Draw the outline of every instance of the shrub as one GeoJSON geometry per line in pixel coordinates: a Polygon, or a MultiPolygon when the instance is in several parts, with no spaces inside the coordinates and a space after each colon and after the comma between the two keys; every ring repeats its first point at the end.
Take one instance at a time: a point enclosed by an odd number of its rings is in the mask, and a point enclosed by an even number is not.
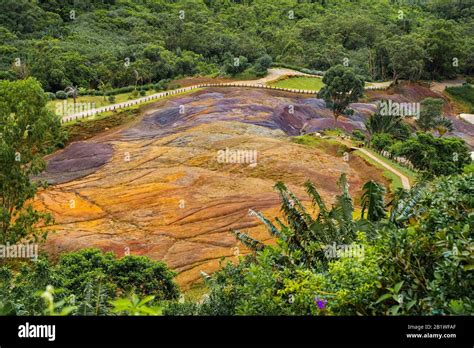
{"type": "Polygon", "coordinates": [[[134,89],[131,94],[131,97],[134,98],[138,97],[139,93],[140,92],[136,89],[134,89]]]}
{"type": "Polygon", "coordinates": [[[76,252],[66,253],[61,255],[58,262],[54,264],[44,257],[40,258],[37,262],[23,262],[15,276],[12,276],[12,271],[7,267],[0,268],[0,302],[5,299],[12,303],[17,315],[34,314],[41,314],[43,306],[41,300],[32,295],[50,285],[62,290],[58,294],[58,300],[65,300],[73,295],[78,306],[76,314],[107,314],[110,308],[109,300],[130,292],[136,293],[139,297],[152,296],[157,301],[178,299],[179,289],[173,280],[174,273],[168,269],[164,263],[152,260],[144,256],[127,256],[120,258],[109,252],[105,253],[97,249],[84,249],[76,252]]]}
{"type": "Polygon", "coordinates": [[[403,142],[396,143],[388,150],[398,156],[404,157],[411,161],[415,168],[424,171],[428,175],[450,175],[462,172],[464,166],[471,163],[471,159],[469,150],[465,142],[461,138],[447,137],[440,138],[435,137],[431,134],[418,132],[415,137],[410,138],[403,142]]]}
{"type": "Polygon", "coordinates": [[[364,133],[363,133],[359,130],[354,130],[352,133],[353,138],[360,141],[364,141],[365,140],[365,136],[364,133]]]}
{"type": "Polygon", "coordinates": [[[48,99],[48,100],[52,101],[50,100],[54,100],[56,99],[56,95],[54,93],[50,92],[47,92],[45,93],[48,99]]]}
{"type": "Polygon", "coordinates": [[[67,97],[68,97],[66,92],[60,90],[55,93],[56,98],[59,99],[67,99],[67,97]]]}
{"type": "Polygon", "coordinates": [[[394,142],[394,141],[393,137],[389,134],[385,133],[377,133],[372,136],[371,143],[371,145],[376,149],[380,151],[383,150],[388,150],[390,146],[392,146],[394,142]]]}

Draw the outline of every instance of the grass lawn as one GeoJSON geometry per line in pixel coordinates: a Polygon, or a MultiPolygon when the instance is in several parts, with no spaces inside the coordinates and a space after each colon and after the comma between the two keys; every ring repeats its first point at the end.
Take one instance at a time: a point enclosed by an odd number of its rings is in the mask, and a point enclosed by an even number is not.
{"type": "MultiPolygon", "coordinates": [[[[279,81],[267,83],[269,85],[282,88],[298,89],[319,91],[324,85],[321,78],[311,77],[290,77],[290,78],[278,80],[279,81]]],[[[366,87],[374,85],[372,83],[366,82],[365,85],[366,87]]]]}
{"type": "Polygon", "coordinates": [[[269,85],[282,88],[301,89],[306,90],[310,90],[319,91],[324,85],[322,79],[313,77],[290,77],[292,78],[283,79],[275,82],[269,83],[269,85]]]}
{"type": "MultiPolygon", "coordinates": [[[[102,96],[80,96],[76,99],[77,103],[95,103],[95,108],[99,108],[100,107],[127,101],[135,99],[142,97],[141,95],[136,96],[132,96],[132,93],[124,93],[115,95],[115,102],[110,102],[102,96]]],[[[64,100],[58,99],[49,101],[47,104],[47,109],[51,111],[56,112],[58,104],[62,106],[65,101],[67,101],[67,105],[73,105],[74,101],[70,96],[69,98],[64,100]]],[[[149,95],[159,93],[153,90],[148,90],[150,91],[146,91],[146,95],[149,95]]],[[[94,108],[92,105],[91,108],[94,108]]]]}

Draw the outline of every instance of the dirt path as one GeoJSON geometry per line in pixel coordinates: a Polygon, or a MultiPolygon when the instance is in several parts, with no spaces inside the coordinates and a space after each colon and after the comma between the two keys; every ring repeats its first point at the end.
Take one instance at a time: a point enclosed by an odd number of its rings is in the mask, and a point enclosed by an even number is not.
{"type": "Polygon", "coordinates": [[[235,82],[248,84],[253,85],[265,85],[265,84],[279,79],[285,76],[309,76],[318,77],[322,78],[322,76],[306,74],[299,71],[294,70],[285,68],[273,68],[268,70],[268,74],[264,77],[260,79],[256,80],[238,81],[234,81],[230,83],[235,83],[235,82]]]}
{"type": "Polygon", "coordinates": [[[463,83],[466,82],[465,79],[459,78],[460,79],[450,80],[445,80],[438,82],[433,82],[431,85],[430,89],[435,92],[437,92],[443,94],[444,91],[446,87],[449,87],[462,86],[463,83]]]}
{"type": "Polygon", "coordinates": [[[368,151],[362,148],[352,147],[352,149],[361,151],[363,153],[369,157],[373,160],[380,164],[385,168],[389,170],[396,175],[400,177],[402,184],[403,188],[407,190],[411,189],[410,183],[408,177],[404,175],[404,174],[397,170],[393,167],[382,161],[378,158],[368,151]]]}

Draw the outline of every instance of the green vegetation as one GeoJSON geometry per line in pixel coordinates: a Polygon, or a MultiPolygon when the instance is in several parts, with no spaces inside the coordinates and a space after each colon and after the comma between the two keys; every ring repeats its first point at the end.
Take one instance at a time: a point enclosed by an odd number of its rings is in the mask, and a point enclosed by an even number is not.
{"type": "MultiPolygon", "coordinates": [[[[369,135],[368,144],[373,146],[374,137],[379,137],[379,141],[388,136],[391,142],[394,139],[399,140],[403,140],[407,139],[412,131],[411,127],[402,121],[402,117],[397,115],[387,114],[381,114],[381,108],[379,107],[376,113],[369,116],[365,123],[366,129],[369,135]]],[[[387,101],[381,101],[380,105],[385,102],[387,101]]]]}
{"type": "Polygon", "coordinates": [[[386,212],[380,188],[373,190],[374,183],[365,186],[364,194],[367,210],[372,212],[370,220],[352,218],[353,209],[344,176],[340,181],[342,192],[329,210],[313,185],[309,182],[304,186],[318,213],[316,217],[312,217],[295,196],[280,182],[275,187],[280,196],[284,218],[273,223],[258,212],[257,216],[279,242],[273,246],[265,245],[243,233],[235,231],[237,238],[254,253],[241,259],[237,266],[229,263],[206,281],[210,292],[200,303],[171,304],[165,308],[165,314],[180,315],[376,315],[467,314],[472,312],[472,289],[474,256],[469,246],[473,236],[472,224],[474,175],[442,177],[430,184],[419,185],[409,192],[400,192],[389,205],[390,211],[386,212]],[[334,248],[342,244],[347,247],[336,252],[334,248]]]}
{"type": "Polygon", "coordinates": [[[451,96],[458,102],[464,105],[467,113],[474,113],[474,88],[471,84],[467,84],[457,87],[450,87],[446,88],[446,92],[451,96]]]}
{"type": "Polygon", "coordinates": [[[465,1],[453,2],[442,0],[401,4],[396,1],[379,0],[297,2],[292,0],[227,1],[189,0],[166,1],[110,0],[104,1],[44,0],[38,1],[16,0],[3,0],[0,4],[0,78],[14,80],[34,75],[46,91],[55,93],[71,86],[98,91],[129,86],[133,88],[171,78],[190,75],[239,74],[262,76],[272,61],[313,71],[325,71],[345,60],[363,79],[371,81],[392,79],[447,78],[459,73],[472,74],[474,63],[470,54],[474,50],[472,10],[474,5],[465,1]],[[459,65],[453,65],[453,56],[458,59],[459,65]]]}
{"type": "Polygon", "coordinates": [[[337,65],[337,66],[330,68],[324,76],[323,80],[324,86],[318,93],[318,97],[324,99],[326,106],[333,111],[334,119],[334,125],[336,126],[338,117],[345,113],[350,103],[357,102],[359,98],[363,96],[364,88],[364,83],[352,70],[341,65],[337,65]]]}
{"type": "Polygon", "coordinates": [[[443,99],[435,98],[426,98],[421,102],[421,106],[420,117],[416,121],[418,127],[423,131],[427,131],[435,127],[436,119],[440,118],[442,114],[442,110],[444,103],[443,99]]]}
{"type": "Polygon", "coordinates": [[[435,175],[435,176],[461,173],[466,165],[471,163],[470,151],[465,143],[462,139],[452,137],[450,138],[437,138],[428,133],[424,133],[418,132],[415,137],[412,137],[402,142],[398,142],[389,147],[389,152],[396,156],[401,156],[408,159],[417,169],[424,171],[425,175],[435,175]]]}
{"type": "Polygon", "coordinates": [[[318,91],[322,88],[324,84],[320,78],[310,77],[289,77],[291,78],[282,79],[272,83],[270,85],[281,88],[299,89],[306,90],[311,90],[318,91]]]}
{"type": "Polygon", "coordinates": [[[35,195],[42,183],[34,183],[30,182],[30,176],[38,174],[44,169],[45,163],[42,157],[57,147],[64,144],[65,137],[60,128],[59,118],[45,108],[47,99],[39,83],[32,78],[13,82],[7,81],[0,81],[0,225],[0,244],[15,243],[24,240],[34,240],[45,237],[45,232],[37,228],[40,223],[47,224],[51,223],[51,216],[40,212],[34,209],[30,201],[35,195]]]}
{"type": "Polygon", "coordinates": [[[29,315],[38,315],[43,313],[46,309],[41,297],[32,295],[52,286],[55,300],[62,303],[64,307],[74,306],[70,312],[74,315],[105,315],[115,313],[135,314],[142,309],[143,301],[150,302],[155,305],[160,301],[177,299],[179,295],[178,287],[173,281],[174,273],[169,270],[164,263],[153,261],[146,257],[140,256],[126,256],[118,259],[113,253],[104,253],[96,249],[84,249],[77,252],[62,254],[57,262],[53,263],[45,257],[39,258],[36,262],[28,261],[17,264],[0,266],[0,301],[3,305],[4,314],[29,315]],[[128,305],[128,300],[136,307],[133,311],[128,305]],[[147,298],[137,302],[137,296],[147,298]]]}

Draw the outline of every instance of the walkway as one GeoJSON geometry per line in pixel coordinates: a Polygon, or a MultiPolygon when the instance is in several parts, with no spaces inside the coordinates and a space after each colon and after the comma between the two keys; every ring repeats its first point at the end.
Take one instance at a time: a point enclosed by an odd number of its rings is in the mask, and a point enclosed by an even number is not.
{"type": "Polygon", "coordinates": [[[385,168],[389,170],[396,175],[400,177],[402,184],[402,185],[405,190],[409,190],[411,188],[409,178],[402,173],[396,169],[385,162],[381,160],[370,152],[365,149],[356,147],[352,147],[352,149],[361,151],[363,153],[369,157],[373,160],[381,165],[385,168]]]}

